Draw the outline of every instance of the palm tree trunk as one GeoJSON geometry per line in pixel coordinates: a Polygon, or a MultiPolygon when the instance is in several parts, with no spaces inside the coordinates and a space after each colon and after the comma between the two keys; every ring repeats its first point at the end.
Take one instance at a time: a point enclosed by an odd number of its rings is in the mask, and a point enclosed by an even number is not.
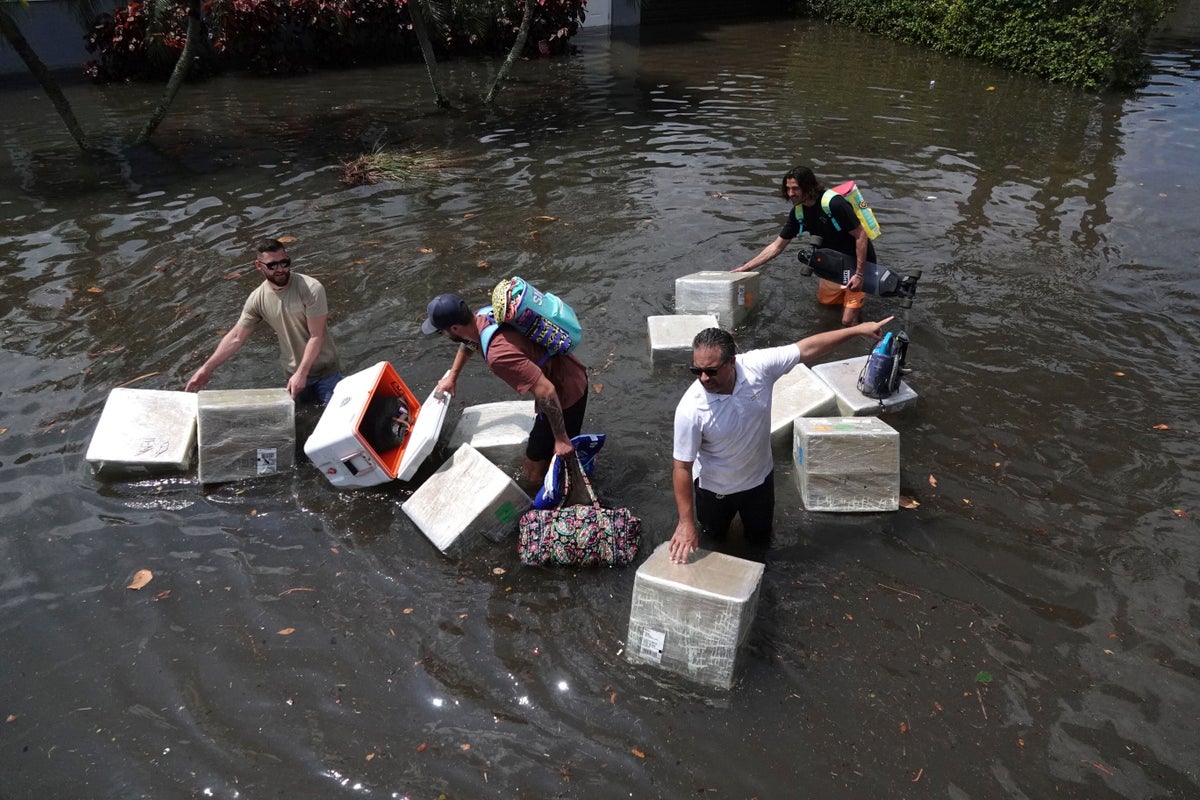
{"type": "Polygon", "coordinates": [[[200,0],[190,0],[187,26],[184,47],[178,59],[154,113],[142,129],[134,141],[135,145],[144,144],[152,134],[165,117],[169,108],[182,86],[191,65],[198,41],[202,34],[201,11],[200,0]]]}
{"type": "Polygon", "coordinates": [[[26,40],[16,23],[5,10],[0,9],[0,28],[5,38],[26,64],[49,98],[80,149],[86,153],[92,149],[87,145],[83,131],[73,112],[69,102],[57,82],[26,40]]]}
{"type": "Polygon", "coordinates": [[[436,71],[436,60],[425,19],[424,11],[421,5],[422,0],[407,0],[408,9],[413,26],[423,57],[435,96],[435,102],[439,108],[450,108],[451,105],[441,90],[436,71]]]}
{"type": "Polygon", "coordinates": [[[506,78],[513,64],[523,49],[531,26],[533,0],[524,0],[524,10],[521,25],[515,42],[497,74],[492,86],[484,101],[484,105],[492,105],[502,83],[506,78]]]}

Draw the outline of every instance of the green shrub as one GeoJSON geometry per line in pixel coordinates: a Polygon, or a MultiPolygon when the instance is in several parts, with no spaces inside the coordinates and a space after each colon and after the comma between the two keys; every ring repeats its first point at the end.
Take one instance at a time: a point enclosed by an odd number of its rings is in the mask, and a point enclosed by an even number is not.
{"type": "Polygon", "coordinates": [[[1150,31],[1174,5],[1176,0],[878,0],[798,0],[802,13],[953,55],[972,57],[1009,69],[1085,88],[1122,88],[1136,85],[1144,76],[1146,67],[1142,49],[1150,31]]]}

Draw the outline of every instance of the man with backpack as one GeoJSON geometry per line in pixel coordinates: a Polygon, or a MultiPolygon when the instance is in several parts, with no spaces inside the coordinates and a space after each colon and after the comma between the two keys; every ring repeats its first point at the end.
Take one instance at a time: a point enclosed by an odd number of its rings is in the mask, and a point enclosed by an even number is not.
{"type": "Polygon", "coordinates": [[[552,455],[568,456],[575,450],[570,438],[580,433],[585,415],[588,388],[586,368],[575,356],[564,353],[551,355],[544,346],[535,342],[513,325],[496,322],[485,313],[474,314],[462,298],[454,294],[441,294],[429,301],[421,332],[428,334],[440,333],[460,345],[448,374],[437,383],[436,391],[454,394],[458,377],[475,350],[481,350],[485,361],[491,371],[522,395],[532,392],[538,413],[528,441],[523,465],[526,478],[534,485],[543,482],[552,455]]]}
{"type": "Polygon", "coordinates": [[[848,327],[859,323],[865,295],[862,289],[862,276],[866,263],[878,263],[872,242],[849,201],[832,191],[826,199],[826,187],[820,183],[810,168],[798,166],[786,173],[781,182],[781,196],[794,205],[778,237],[755,256],[732,271],[741,272],[755,270],[778,256],[796,236],[805,231],[821,238],[821,247],[836,250],[856,259],[856,273],[845,287],[822,278],[818,286],[818,303],[843,306],[842,325],[848,327]]]}
{"type": "Polygon", "coordinates": [[[737,353],[733,335],[719,328],[707,328],[694,337],[690,372],[697,377],[678,402],[674,419],[672,486],[679,518],[668,548],[672,562],[684,564],[699,545],[699,532],[721,541],[735,516],[740,516],[747,543],[757,548],[769,547],[775,501],[773,475],[774,462],[770,440],[772,393],[775,382],[801,362],[807,363],[858,335],[879,341],[893,316],[875,323],[869,322],[808,336],[792,344],[737,353]]]}

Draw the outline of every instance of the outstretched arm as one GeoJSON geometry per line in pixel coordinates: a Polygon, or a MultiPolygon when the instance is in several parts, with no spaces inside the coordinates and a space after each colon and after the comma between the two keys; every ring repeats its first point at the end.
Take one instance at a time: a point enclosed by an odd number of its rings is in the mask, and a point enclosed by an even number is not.
{"type": "Polygon", "coordinates": [[[327,334],[327,315],[307,318],[309,337],[297,369],[289,379],[286,387],[293,398],[297,397],[306,387],[311,367],[319,355],[327,334]]]}
{"type": "Polygon", "coordinates": [[[673,463],[672,476],[672,486],[678,513],[678,523],[669,544],[669,552],[673,563],[686,563],[689,555],[697,550],[699,540],[696,524],[694,506],[692,462],[685,462],[674,459],[673,463]]]}
{"type": "Polygon", "coordinates": [[[194,373],[185,386],[185,391],[192,392],[198,392],[206,386],[216,368],[233,356],[246,342],[253,331],[252,327],[234,325],[225,335],[212,354],[200,368],[194,373]]]}
{"type": "Polygon", "coordinates": [[[783,252],[791,240],[780,237],[776,237],[776,239],[765,247],[755,256],[743,264],[730,271],[735,272],[743,272],[750,271],[767,263],[783,252]]]}
{"type": "Polygon", "coordinates": [[[461,373],[472,354],[472,348],[465,345],[460,344],[449,370],[436,385],[435,390],[439,395],[454,395],[456,391],[456,384],[457,378],[461,373]]]}
{"type": "Polygon", "coordinates": [[[869,237],[864,226],[860,225],[849,232],[855,239],[856,271],[847,284],[847,288],[853,291],[861,291],[863,284],[863,276],[867,259],[869,237]]]}
{"type": "Polygon", "coordinates": [[[566,429],[562,406],[553,384],[543,373],[535,385],[532,391],[535,398],[535,404],[538,411],[544,415],[555,437],[554,453],[562,457],[568,456],[574,452],[574,446],[566,429]]]}
{"type": "Polygon", "coordinates": [[[891,316],[877,322],[865,322],[846,328],[828,331],[812,335],[799,340],[796,344],[800,351],[802,361],[807,364],[813,359],[820,357],[844,342],[856,336],[862,336],[877,341],[882,338],[884,329],[895,317],[891,316]]]}

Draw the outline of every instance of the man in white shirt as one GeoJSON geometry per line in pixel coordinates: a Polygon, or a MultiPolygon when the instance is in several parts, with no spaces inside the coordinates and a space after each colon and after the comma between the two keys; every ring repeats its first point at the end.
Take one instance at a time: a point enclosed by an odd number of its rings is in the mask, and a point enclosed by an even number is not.
{"type": "Polygon", "coordinates": [[[669,545],[672,561],[683,564],[699,544],[698,526],[709,536],[723,539],[734,516],[740,514],[747,541],[757,546],[769,545],[774,509],[773,459],[770,438],[771,399],[774,383],[799,363],[809,362],[857,335],[878,341],[893,317],[809,336],[789,345],[750,351],[738,356],[733,336],[720,328],[704,329],[694,339],[691,371],[697,378],[680,400],[675,413],[672,482],[679,520],[669,545]]]}

